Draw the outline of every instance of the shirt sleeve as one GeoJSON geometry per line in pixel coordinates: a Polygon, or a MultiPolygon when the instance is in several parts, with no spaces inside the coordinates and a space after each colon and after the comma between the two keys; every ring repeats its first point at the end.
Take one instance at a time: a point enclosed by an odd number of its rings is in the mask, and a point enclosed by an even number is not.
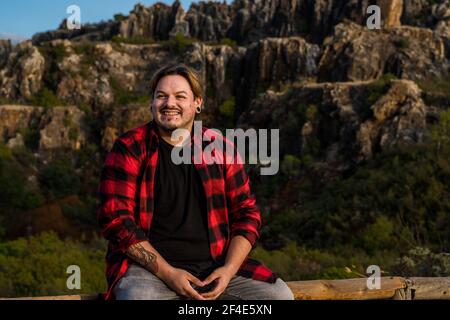
{"type": "Polygon", "coordinates": [[[116,140],[111,150],[107,155],[101,172],[99,188],[98,190],[100,202],[97,214],[97,218],[101,231],[102,236],[106,238],[116,248],[125,253],[130,246],[136,243],[144,241],[148,239],[143,230],[136,224],[134,215],[136,203],[136,184],[139,173],[141,161],[122,141],[116,140]]]}
{"type": "Polygon", "coordinates": [[[226,163],[226,194],[230,218],[231,237],[238,235],[244,236],[252,245],[252,249],[256,246],[256,242],[260,235],[261,221],[260,209],[257,207],[256,200],[250,189],[250,181],[243,164],[238,162],[241,158],[237,155],[232,163],[226,163]]]}

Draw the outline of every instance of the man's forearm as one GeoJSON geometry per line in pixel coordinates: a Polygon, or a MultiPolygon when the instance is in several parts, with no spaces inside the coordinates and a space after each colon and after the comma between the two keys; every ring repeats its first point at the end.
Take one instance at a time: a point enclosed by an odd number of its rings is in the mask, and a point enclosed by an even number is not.
{"type": "Polygon", "coordinates": [[[129,257],[146,269],[154,274],[160,278],[163,279],[172,268],[170,265],[156,250],[148,241],[144,241],[135,244],[129,247],[126,253],[128,257],[129,257]]]}
{"type": "Polygon", "coordinates": [[[250,242],[243,236],[237,235],[232,238],[230,244],[224,266],[229,269],[231,274],[235,275],[241,266],[243,262],[248,255],[251,250],[252,246],[250,242]]]}

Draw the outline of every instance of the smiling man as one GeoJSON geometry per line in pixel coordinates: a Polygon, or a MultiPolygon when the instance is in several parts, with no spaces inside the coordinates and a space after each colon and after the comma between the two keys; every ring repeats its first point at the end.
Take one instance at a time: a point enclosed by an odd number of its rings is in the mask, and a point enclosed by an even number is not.
{"type": "MultiPolygon", "coordinates": [[[[184,163],[175,165],[171,158],[172,149],[180,147],[176,143],[188,143],[193,146],[204,143],[192,133],[195,116],[201,112],[203,101],[202,85],[196,72],[184,64],[165,66],[156,72],[151,82],[153,120],[120,136],[106,157],[102,171],[99,189],[100,202],[98,220],[103,236],[110,241],[106,258],[108,287],[105,299],[218,299],[293,299],[293,295],[286,283],[264,265],[247,256],[258,240],[261,223],[260,212],[250,191],[249,179],[242,164],[235,161],[230,164],[184,163]],[[185,129],[192,134],[183,141],[171,141],[172,133],[177,129],[185,129]]],[[[208,131],[202,128],[203,135],[208,131]]]]}

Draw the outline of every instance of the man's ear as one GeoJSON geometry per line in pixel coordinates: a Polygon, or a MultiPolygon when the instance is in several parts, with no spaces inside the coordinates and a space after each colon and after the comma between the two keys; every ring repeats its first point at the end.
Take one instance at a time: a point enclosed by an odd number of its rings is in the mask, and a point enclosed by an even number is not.
{"type": "Polygon", "coordinates": [[[203,101],[202,97],[197,97],[194,99],[194,103],[196,109],[198,107],[202,108],[203,102],[203,101]]]}

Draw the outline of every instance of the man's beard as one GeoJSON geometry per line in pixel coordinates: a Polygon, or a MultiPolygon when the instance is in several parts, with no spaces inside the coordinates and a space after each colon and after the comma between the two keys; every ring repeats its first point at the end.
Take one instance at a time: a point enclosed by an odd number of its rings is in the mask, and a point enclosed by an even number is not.
{"type": "Polygon", "coordinates": [[[185,128],[189,122],[190,121],[186,121],[179,123],[181,124],[167,123],[162,123],[162,121],[155,121],[160,128],[161,129],[166,132],[171,133],[176,130],[180,128],[185,128]]]}

